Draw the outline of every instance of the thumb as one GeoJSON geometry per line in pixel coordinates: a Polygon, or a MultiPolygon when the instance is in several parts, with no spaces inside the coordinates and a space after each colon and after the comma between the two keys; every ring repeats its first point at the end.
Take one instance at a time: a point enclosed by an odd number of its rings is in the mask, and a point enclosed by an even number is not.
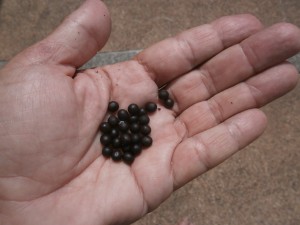
{"type": "Polygon", "coordinates": [[[106,43],[110,34],[111,26],[110,16],[108,10],[102,1],[98,0],[86,0],[79,8],[66,18],[58,28],[51,34],[43,40],[28,48],[11,60],[10,64],[28,65],[37,63],[52,64],[57,64],[72,67],[74,72],[76,68],[81,66],[96,54],[106,43]]]}

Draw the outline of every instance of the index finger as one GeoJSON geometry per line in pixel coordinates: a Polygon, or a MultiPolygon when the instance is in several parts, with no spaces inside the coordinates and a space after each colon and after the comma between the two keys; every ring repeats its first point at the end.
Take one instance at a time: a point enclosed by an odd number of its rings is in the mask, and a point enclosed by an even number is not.
{"type": "Polygon", "coordinates": [[[243,15],[227,16],[214,21],[210,24],[207,24],[185,31],[174,37],[166,39],[144,50],[135,57],[139,64],[141,64],[152,79],[160,86],[189,71],[198,65],[206,61],[210,58],[222,51],[222,50],[240,42],[258,31],[262,29],[262,25],[256,17],[244,13],[243,15]]]}

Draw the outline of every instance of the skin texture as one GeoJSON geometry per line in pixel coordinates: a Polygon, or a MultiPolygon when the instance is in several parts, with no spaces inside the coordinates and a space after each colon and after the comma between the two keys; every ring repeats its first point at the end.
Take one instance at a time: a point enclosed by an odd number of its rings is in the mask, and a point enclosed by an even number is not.
{"type": "Polygon", "coordinates": [[[175,190],[223,161],[261,135],[267,125],[266,117],[258,108],[290,91],[297,83],[298,73],[295,67],[283,61],[300,51],[300,30],[294,25],[283,23],[264,28],[256,18],[250,15],[239,15],[224,17],[210,23],[183,32],[175,37],[164,40],[146,49],[130,61],[78,72],[76,70],[104,46],[110,34],[110,23],[109,12],[102,2],[97,0],[88,0],[62,23],[50,36],[17,55],[0,71],[0,218],[1,224],[23,225],[48,224],[94,225],[109,224],[128,224],[137,220],[160,205],[175,190]],[[142,105],[148,101],[157,101],[157,88],[166,83],[171,96],[176,102],[171,111],[159,105],[161,109],[151,116],[153,145],[142,153],[131,166],[105,159],[101,154],[99,124],[105,119],[108,102],[114,100],[120,103],[120,108],[126,108],[132,102],[142,105]]]}

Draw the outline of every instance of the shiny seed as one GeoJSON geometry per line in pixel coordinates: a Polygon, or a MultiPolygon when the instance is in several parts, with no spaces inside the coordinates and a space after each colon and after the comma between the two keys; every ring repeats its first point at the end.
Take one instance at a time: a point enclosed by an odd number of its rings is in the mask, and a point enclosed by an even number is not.
{"type": "Polygon", "coordinates": [[[146,111],[150,113],[155,112],[157,108],[157,105],[156,104],[152,102],[148,102],[145,106],[146,111]]]}
{"type": "Polygon", "coordinates": [[[110,103],[109,101],[108,107],[108,111],[113,112],[117,111],[119,108],[119,104],[117,102],[113,101],[111,101],[110,103]]]}
{"type": "Polygon", "coordinates": [[[130,104],[128,107],[128,112],[132,115],[138,115],[139,113],[139,108],[137,104],[130,104]]]}

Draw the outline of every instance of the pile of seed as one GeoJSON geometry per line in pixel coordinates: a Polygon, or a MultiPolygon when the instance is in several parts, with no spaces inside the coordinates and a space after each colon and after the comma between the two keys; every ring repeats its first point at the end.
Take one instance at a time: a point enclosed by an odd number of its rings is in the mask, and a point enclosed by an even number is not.
{"type": "MultiPolygon", "coordinates": [[[[101,136],[100,141],[103,146],[102,151],[102,155],[109,158],[110,156],[115,161],[119,161],[123,160],[126,164],[131,164],[142,151],[142,150],[151,146],[153,141],[150,136],[151,128],[149,125],[150,119],[148,114],[153,113],[157,110],[157,106],[155,103],[151,102],[146,103],[145,106],[140,108],[137,104],[130,104],[127,109],[119,109],[119,104],[114,101],[110,101],[108,107],[109,116],[106,122],[102,122],[100,125],[101,136]]],[[[158,95],[164,106],[169,109],[173,107],[174,101],[169,97],[169,93],[163,89],[159,91],[158,95]]]]}

